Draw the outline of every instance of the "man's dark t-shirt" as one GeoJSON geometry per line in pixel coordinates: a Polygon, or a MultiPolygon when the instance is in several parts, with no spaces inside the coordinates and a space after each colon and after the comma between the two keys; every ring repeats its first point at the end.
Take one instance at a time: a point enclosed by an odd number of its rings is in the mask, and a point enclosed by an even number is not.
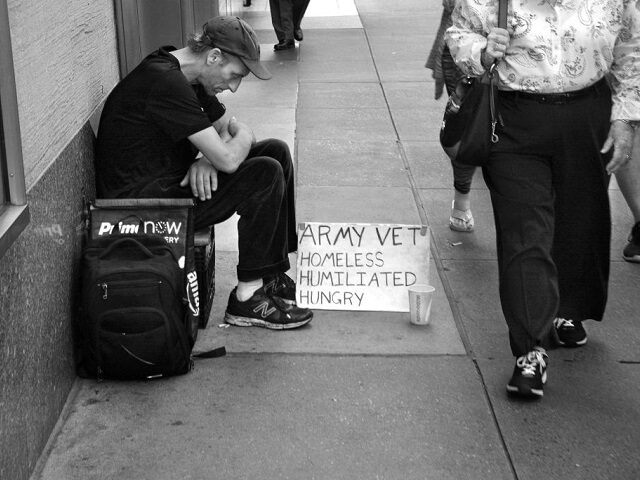
{"type": "Polygon", "coordinates": [[[208,96],[199,85],[191,85],[181,71],[178,60],[169,52],[173,47],[164,47],[150,55],[117,85],[107,99],[101,116],[96,149],[96,175],[97,197],[104,198],[191,196],[189,188],[181,189],[178,184],[195,158],[197,151],[187,137],[210,126],[216,120],[223,116],[225,109],[215,96],[208,96]]]}

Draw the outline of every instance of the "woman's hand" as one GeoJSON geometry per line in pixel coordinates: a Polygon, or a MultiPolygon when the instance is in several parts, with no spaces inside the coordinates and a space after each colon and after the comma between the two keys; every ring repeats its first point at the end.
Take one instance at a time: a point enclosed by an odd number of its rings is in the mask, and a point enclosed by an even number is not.
{"type": "Polygon", "coordinates": [[[613,154],[611,159],[606,168],[607,173],[612,174],[631,160],[632,156],[632,152],[635,130],[630,124],[619,120],[614,120],[611,124],[610,131],[601,151],[601,153],[608,153],[613,147],[613,154]]]}
{"type": "Polygon", "coordinates": [[[481,57],[482,63],[485,68],[489,68],[495,60],[498,60],[504,57],[507,48],[510,42],[509,32],[505,29],[496,27],[492,29],[487,37],[487,43],[486,47],[483,51],[481,57]]]}

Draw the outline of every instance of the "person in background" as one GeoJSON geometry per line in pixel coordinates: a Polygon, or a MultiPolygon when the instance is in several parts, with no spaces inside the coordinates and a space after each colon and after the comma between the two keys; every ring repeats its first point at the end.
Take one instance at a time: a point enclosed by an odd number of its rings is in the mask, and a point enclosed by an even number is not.
{"type": "MultiPolygon", "coordinates": [[[[435,81],[435,99],[441,98],[443,90],[445,86],[449,97],[454,93],[458,80],[465,75],[455,64],[444,39],[445,31],[452,25],[451,14],[455,5],[455,0],[443,0],[443,11],[438,31],[425,66],[433,71],[432,75],[435,81]]],[[[460,164],[451,158],[453,173],[454,197],[452,204],[449,221],[449,226],[453,231],[470,232],[474,230],[474,220],[471,209],[470,192],[472,180],[476,167],[460,164]]]]}
{"type": "Polygon", "coordinates": [[[278,40],[278,43],[274,45],[274,51],[280,51],[295,48],[295,40],[299,41],[303,41],[303,33],[301,29],[301,22],[308,6],[310,0],[269,0],[272,24],[278,40]]]}
{"type": "Polygon", "coordinates": [[[490,191],[495,220],[501,306],[508,326],[511,350],[517,361],[506,387],[509,394],[541,399],[547,378],[548,356],[545,349],[555,343],[565,347],[583,347],[587,342],[584,320],[602,320],[607,299],[611,223],[608,192],[609,176],[630,161],[635,127],[640,119],[640,12],[633,1],[617,0],[563,2],[530,0],[509,3],[507,29],[497,28],[498,0],[458,0],[445,38],[457,65],[467,74],[478,77],[496,61],[500,82],[498,100],[503,123],[497,130],[498,140],[482,173],[490,191]]]}
{"type": "Polygon", "coordinates": [[[640,263],[640,134],[636,131],[633,144],[632,159],[628,164],[621,168],[616,173],[616,179],[622,193],[631,211],[634,220],[634,224],[629,235],[627,244],[623,250],[623,259],[629,262],[640,263]]]}
{"type": "Polygon", "coordinates": [[[248,73],[266,81],[271,75],[260,62],[260,47],[253,29],[239,17],[217,16],[205,23],[202,31],[192,36],[185,48],[162,47],[148,56],[114,88],[108,97],[101,115],[96,147],[96,176],[97,196],[104,198],[196,198],[194,226],[198,229],[219,223],[238,213],[238,284],[231,292],[224,317],[226,322],[238,326],[258,326],[277,330],[297,328],[311,321],[313,314],[310,310],[296,307],[295,284],[285,273],[290,267],[288,254],[297,250],[293,164],[287,144],[277,139],[257,141],[249,127],[229,114],[215,96],[226,90],[235,92],[248,73]]]}

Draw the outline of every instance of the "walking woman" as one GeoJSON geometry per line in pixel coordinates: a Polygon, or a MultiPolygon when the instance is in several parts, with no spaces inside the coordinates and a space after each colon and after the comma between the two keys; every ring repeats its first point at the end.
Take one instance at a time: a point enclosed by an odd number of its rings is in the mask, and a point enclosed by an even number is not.
{"type": "Polygon", "coordinates": [[[465,73],[479,77],[496,59],[500,82],[499,109],[504,126],[497,131],[499,138],[483,174],[491,195],[496,229],[501,304],[508,327],[511,349],[517,360],[506,390],[511,394],[541,398],[547,375],[548,358],[545,348],[555,341],[566,348],[586,345],[585,320],[602,320],[607,297],[611,221],[607,188],[610,175],[630,160],[634,129],[640,118],[640,13],[634,0],[577,0],[570,2],[555,0],[522,0],[509,2],[507,29],[497,28],[498,0],[458,0],[445,38],[457,65],[465,73]],[[604,76],[610,76],[610,87],[604,76]]]}

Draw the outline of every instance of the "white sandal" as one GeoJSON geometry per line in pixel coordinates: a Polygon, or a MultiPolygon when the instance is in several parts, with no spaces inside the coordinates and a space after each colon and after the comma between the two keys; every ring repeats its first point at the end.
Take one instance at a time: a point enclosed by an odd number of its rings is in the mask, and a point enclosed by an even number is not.
{"type": "Polygon", "coordinates": [[[474,227],[474,219],[471,210],[469,209],[463,211],[454,208],[454,202],[452,201],[451,213],[449,221],[449,225],[450,229],[455,231],[462,232],[469,232],[473,231],[474,227]]]}

